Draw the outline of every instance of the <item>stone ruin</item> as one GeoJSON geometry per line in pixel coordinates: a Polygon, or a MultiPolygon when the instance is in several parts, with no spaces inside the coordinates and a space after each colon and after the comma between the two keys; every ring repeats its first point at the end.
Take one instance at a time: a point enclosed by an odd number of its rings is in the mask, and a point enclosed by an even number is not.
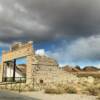
{"type": "Polygon", "coordinates": [[[7,51],[3,51],[2,54],[2,59],[0,71],[0,82],[5,82],[6,80],[4,79],[8,77],[7,74],[7,67],[9,67],[9,66],[13,69],[12,74],[10,77],[12,77],[12,82],[16,81],[16,72],[19,67],[20,70],[20,65],[17,69],[16,65],[17,67],[16,62],[16,60],[23,57],[26,58],[26,62],[27,61],[25,66],[26,68],[26,70],[21,69],[24,71],[26,71],[26,77],[25,75],[26,82],[27,84],[32,82],[34,77],[34,81],[38,82],[36,83],[41,83],[58,82],[65,82],[65,84],[68,80],[70,82],[75,81],[73,82],[77,81],[77,80],[76,76],[75,76],[71,74],[69,74],[64,71],[60,69],[58,64],[57,61],[49,57],[45,56],[36,55],[35,52],[34,48],[33,47],[33,43],[34,42],[30,41],[26,43],[17,42],[11,45],[10,50],[6,52],[7,51]]]}

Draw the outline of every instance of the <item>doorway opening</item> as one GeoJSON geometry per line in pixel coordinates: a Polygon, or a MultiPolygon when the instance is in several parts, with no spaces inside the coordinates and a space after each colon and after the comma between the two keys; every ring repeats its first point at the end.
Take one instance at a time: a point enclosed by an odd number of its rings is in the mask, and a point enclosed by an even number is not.
{"type": "Polygon", "coordinates": [[[3,64],[4,67],[3,68],[3,82],[26,82],[26,58],[24,57],[25,58],[20,58],[12,60],[13,61],[8,61],[4,62],[4,66],[3,64]]]}

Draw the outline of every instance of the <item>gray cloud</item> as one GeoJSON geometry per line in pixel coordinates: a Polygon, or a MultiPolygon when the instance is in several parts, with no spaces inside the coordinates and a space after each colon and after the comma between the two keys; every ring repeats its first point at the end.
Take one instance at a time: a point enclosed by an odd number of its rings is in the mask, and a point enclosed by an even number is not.
{"type": "Polygon", "coordinates": [[[100,32],[100,1],[96,0],[83,0],[85,1],[77,0],[0,0],[0,41],[5,42],[10,42],[16,40],[30,40],[30,39],[35,41],[48,40],[54,39],[62,37],[71,38],[85,37],[90,36],[94,34],[99,34],[100,32]]]}
{"type": "Polygon", "coordinates": [[[67,41],[63,41],[62,44],[62,46],[61,44],[58,48],[54,49],[50,50],[52,51],[48,51],[45,53],[48,53],[46,54],[55,58],[55,59],[61,63],[73,63],[86,62],[84,63],[89,62],[98,62],[100,58],[100,45],[99,47],[100,43],[100,35],[96,35],[94,36],[94,35],[87,38],[80,38],[76,40],[69,44],[68,45],[67,41]]]}
{"type": "Polygon", "coordinates": [[[59,38],[63,39],[64,37],[65,41],[65,42],[60,46],[54,50],[53,51],[48,51],[47,53],[52,56],[56,58],[59,62],[71,61],[75,62],[79,60],[91,60],[91,61],[100,59],[99,53],[100,49],[99,47],[100,41],[100,1],[98,0],[47,0],[0,0],[0,47],[4,46],[8,47],[10,42],[19,40],[22,41],[32,40],[34,41],[55,40],[59,38]],[[72,41],[71,42],[70,44],[66,42],[68,40],[72,41]],[[59,54],[60,51],[60,56],[59,54]]]}

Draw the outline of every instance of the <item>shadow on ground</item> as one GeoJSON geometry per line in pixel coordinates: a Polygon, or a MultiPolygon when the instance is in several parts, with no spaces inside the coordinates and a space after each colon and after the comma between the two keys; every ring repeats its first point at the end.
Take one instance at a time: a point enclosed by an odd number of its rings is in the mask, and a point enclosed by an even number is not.
{"type": "Polygon", "coordinates": [[[34,98],[21,95],[17,93],[13,93],[8,91],[0,91],[0,100],[41,100],[39,99],[34,98]]]}

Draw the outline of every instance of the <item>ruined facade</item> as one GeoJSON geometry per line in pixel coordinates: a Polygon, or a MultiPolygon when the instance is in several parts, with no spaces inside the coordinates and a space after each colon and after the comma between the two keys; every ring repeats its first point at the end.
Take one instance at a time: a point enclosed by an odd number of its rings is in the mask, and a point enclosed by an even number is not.
{"type": "Polygon", "coordinates": [[[33,45],[31,41],[30,42],[24,43],[18,42],[11,45],[13,46],[11,46],[9,51],[5,52],[7,51],[3,51],[2,54],[2,59],[0,73],[0,82],[4,82],[7,80],[4,78],[10,77],[14,78],[13,79],[14,82],[16,78],[16,71],[17,73],[19,68],[20,70],[20,66],[18,67],[17,68],[16,61],[17,59],[22,58],[24,58],[22,57],[26,58],[26,70],[22,70],[25,71],[26,71],[26,83],[28,83],[32,81],[33,77],[35,77],[35,79],[41,79],[39,78],[40,76],[45,77],[43,76],[42,76],[44,72],[53,71],[58,69],[58,65],[56,61],[55,60],[45,56],[42,56],[36,55],[34,50],[32,46],[33,45]],[[7,69],[12,69],[12,71],[10,72],[9,71],[11,71],[7,69]],[[8,72],[12,75],[9,76],[8,72]]]}

